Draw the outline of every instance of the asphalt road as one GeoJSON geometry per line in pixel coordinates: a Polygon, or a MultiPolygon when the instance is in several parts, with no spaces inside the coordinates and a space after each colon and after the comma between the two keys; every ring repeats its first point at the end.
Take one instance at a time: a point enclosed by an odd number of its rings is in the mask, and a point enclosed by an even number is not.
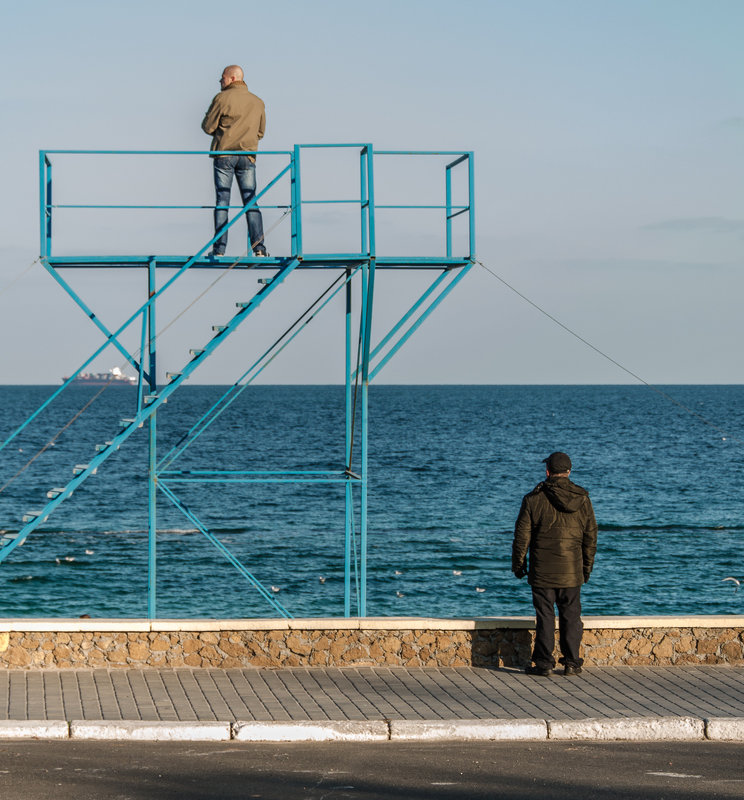
{"type": "Polygon", "coordinates": [[[205,798],[282,798],[332,799],[405,798],[415,800],[467,798],[527,799],[600,798],[692,800],[702,798],[741,798],[744,794],[744,744],[706,743],[433,743],[325,744],[147,743],[19,741],[0,745],[0,799],[5,800],[193,800],[205,798]]]}

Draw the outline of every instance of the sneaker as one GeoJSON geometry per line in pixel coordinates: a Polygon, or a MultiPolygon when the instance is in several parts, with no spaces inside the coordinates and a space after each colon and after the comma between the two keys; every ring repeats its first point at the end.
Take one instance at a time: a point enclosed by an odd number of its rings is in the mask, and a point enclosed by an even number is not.
{"type": "Polygon", "coordinates": [[[578,675],[582,673],[582,667],[573,665],[567,665],[564,667],[563,676],[573,676],[578,675]]]}
{"type": "Polygon", "coordinates": [[[546,677],[551,676],[553,672],[552,668],[541,667],[534,665],[530,665],[525,668],[525,673],[529,675],[536,676],[546,677]]]}
{"type": "Polygon", "coordinates": [[[256,257],[269,257],[269,255],[266,249],[257,249],[254,253],[255,258],[256,257]]]}
{"type": "Polygon", "coordinates": [[[224,251],[212,250],[207,256],[207,260],[211,260],[224,256],[224,251]]]}

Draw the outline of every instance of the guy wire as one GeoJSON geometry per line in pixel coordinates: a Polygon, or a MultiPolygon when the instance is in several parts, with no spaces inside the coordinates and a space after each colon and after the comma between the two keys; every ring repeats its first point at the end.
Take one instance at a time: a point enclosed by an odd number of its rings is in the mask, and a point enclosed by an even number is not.
{"type": "Polygon", "coordinates": [[[744,444],[744,440],[729,434],[723,429],[700,414],[657,387],[651,384],[574,331],[525,295],[478,259],[475,261],[490,274],[515,294],[572,336],[629,375],[646,387],[685,411],[716,431],[725,439],[730,439],[740,444],[744,444]]]}

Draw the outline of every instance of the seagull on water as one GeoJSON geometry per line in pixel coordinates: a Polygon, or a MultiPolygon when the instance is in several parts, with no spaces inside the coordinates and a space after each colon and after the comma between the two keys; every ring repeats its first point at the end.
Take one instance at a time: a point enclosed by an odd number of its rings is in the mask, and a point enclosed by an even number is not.
{"type": "Polygon", "coordinates": [[[727,577],[723,579],[722,578],[722,582],[727,581],[732,581],[735,585],[735,587],[734,592],[738,591],[739,588],[741,584],[740,580],[734,577],[727,577]]]}
{"type": "Polygon", "coordinates": [[[485,592],[486,590],[485,588],[477,587],[476,588],[476,592],[481,593],[485,592]]]}
{"type": "Polygon", "coordinates": [[[270,587],[272,592],[276,593],[280,592],[281,588],[273,585],[270,587]]]}
{"type": "Polygon", "coordinates": [[[404,597],[404,593],[400,592],[401,591],[396,591],[396,596],[400,598],[404,597]]]}
{"type": "Polygon", "coordinates": [[[453,570],[453,575],[458,576],[462,575],[462,571],[460,570],[453,570]]]}
{"type": "Polygon", "coordinates": [[[319,576],[319,581],[322,585],[323,584],[326,582],[326,578],[322,576],[319,576]]]}

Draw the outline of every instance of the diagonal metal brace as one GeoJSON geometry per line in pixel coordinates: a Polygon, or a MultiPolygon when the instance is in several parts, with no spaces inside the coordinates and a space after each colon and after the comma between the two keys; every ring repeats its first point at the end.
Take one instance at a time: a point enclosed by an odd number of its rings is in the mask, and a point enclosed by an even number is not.
{"type": "Polygon", "coordinates": [[[292,618],[292,615],[272,595],[263,585],[232,553],[220,540],[203,525],[194,512],[189,509],[173,492],[163,481],[158,481],[158,487],[168,498],[197,528],[256,589],[262,597],[266,600],[285,618],[292,618]]]}

